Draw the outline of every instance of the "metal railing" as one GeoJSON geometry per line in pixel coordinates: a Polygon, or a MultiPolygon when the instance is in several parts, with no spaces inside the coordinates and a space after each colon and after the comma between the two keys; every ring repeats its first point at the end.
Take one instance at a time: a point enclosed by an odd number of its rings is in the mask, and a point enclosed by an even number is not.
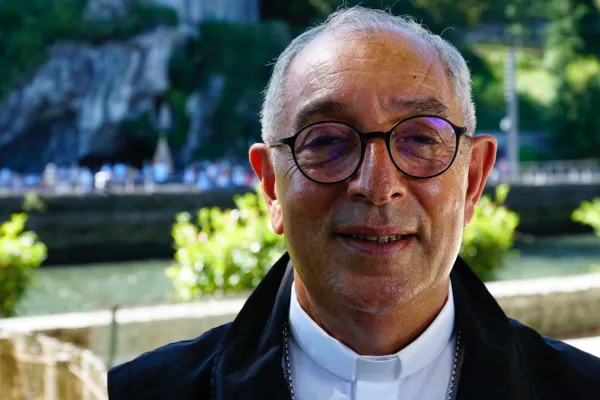
{"type": "Polygon", "coordinates": [[[519,171],[516,175],[509,172],[507,166],[501,162],[497,163],[490,175],[488,181],[491,184],[503,183],[529,185],[534,186],[565,184],[580,184],[584,185],[593,184],[600,184],[600,162],[593,160],[581,160],[579,161],[563,161],[524,163],[520,166],[519,171]]]}
{"type": "MultiPolygon", "coordinates": [[[[600,161],[593,160],[558,161],[521,163],[518,174],[512,175],[508,170],[508,166],[504,160],[498,160],[487,181],[491,184],[507,183],[537,186],[542,185],[565,184],[600,184],[600,161]]],[[[17,188],[0,185],[0,197],[19,196],[28,193],[59,195],[81,195],[97,193],[106,194],[143,194],[164,193],[197,192],[217,190],[240,189],[250,189],[259,182],[255,180],[244,184],[237,184],[231,183],[221,187],[213,181],[210,188],[199,188],[197,184],[185,183],[181,180],[175,180],[169,183],[139,182],[118,183],[112,182],[101,188],[93,188],[84,189],[74,184],[61,186],[55,188],[35,187],[27,187],[17,188]]]]}

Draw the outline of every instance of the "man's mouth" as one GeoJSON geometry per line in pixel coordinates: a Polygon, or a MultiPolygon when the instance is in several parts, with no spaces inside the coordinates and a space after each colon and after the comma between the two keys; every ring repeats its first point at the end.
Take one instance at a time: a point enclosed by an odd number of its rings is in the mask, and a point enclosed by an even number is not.
{"type": "Polygon", "coordinates": [[[337,235],[341,242],[350,250],[365,254],[370,256],[385,257],[395,254],[399,250],[404,249],[416,242],[417,236],[415,233],[400,234],[383,234],[373,235],[350,232],[348,233],[341,233],[337,235]]]}
{"type": "Polygon", "coordinates": [[[407,227],[393,226],[352,226],[341,228],[335,233],[347,249],[372,256],[388,256],[415,243],[417,236],[416,231],[407,227]]]}
{"type": "Polygon", "coordinates": [[[407,239],[414,236],[413,234],[403,235],[397,235],[375,236],[371,236],[351,234],[349,235],[341,235],[357,240],[380,243],[389,243],[407,239]]]}

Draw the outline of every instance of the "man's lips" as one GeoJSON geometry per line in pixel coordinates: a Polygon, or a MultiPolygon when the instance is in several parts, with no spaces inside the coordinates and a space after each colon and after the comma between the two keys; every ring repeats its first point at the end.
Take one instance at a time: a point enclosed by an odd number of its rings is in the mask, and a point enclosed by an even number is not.
{"type": "Polygon", "coordinates": [[[347,236],[372,237],[395,237],[412,236],[416,235],[416,230],[400,227],[389,227],[357,226],[352,227],[347,227],[340,229],[336,230],[336,235],[347,236]]]}
{"type": "Polygon", "coordinates": [[[390,256],[397,251],[405,248],[417,240],[416,230],[396,227],[368,227],[362,226],[360,227],[350,227],[337,231],[336,235],[347,249],[371,256],[390,256]]]}
{"type": "Polygon", "coordinates": [[[336,236],[342,245],[350,252],[356,252],[371,257],[388,257],[397,255],[399,251],[403,251],[417,241],[417,236],[413,234],[401,235],[375,236],[365,236],[341,234],[336,236]]]}

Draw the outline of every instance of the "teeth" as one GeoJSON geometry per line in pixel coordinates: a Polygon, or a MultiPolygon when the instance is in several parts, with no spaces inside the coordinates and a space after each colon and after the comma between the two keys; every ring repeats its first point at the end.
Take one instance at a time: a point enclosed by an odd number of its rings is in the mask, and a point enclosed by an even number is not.
{"type": "Polygon", "coordinates": [[[404,237],[402,235],[380,236],[370,236],[356,235],[352,235],[353,240],[354,239],[363,240],[381,243],[385,243],[400,240],[404,237]]]}

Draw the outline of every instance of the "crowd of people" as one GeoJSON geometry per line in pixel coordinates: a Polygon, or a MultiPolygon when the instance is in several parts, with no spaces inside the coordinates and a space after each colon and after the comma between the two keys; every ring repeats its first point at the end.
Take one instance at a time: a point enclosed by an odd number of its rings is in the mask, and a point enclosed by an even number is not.
{"type": "Polygon", "coordinates": [[[202,161],[189,165],[178,171],[166,163],[159,162],[146,164],[140,169],[121,163],[104,165],[96,171],[78,165],[68,166],[60,166],[53,164],[48,164],[42,173],[29,173],[25,174],[5,168],[0,168],[0,192],[11,193],[34,190],[58,193],[79,192],[107,191],[115,189],[145,190],[150,189],[155,190],[162,185],[184,185],[186,189],[204,191],[218,188],[253,187],[256,183],[256,178],[250,167],[234,160],[220,160],[216,161],[202,161]]]}

